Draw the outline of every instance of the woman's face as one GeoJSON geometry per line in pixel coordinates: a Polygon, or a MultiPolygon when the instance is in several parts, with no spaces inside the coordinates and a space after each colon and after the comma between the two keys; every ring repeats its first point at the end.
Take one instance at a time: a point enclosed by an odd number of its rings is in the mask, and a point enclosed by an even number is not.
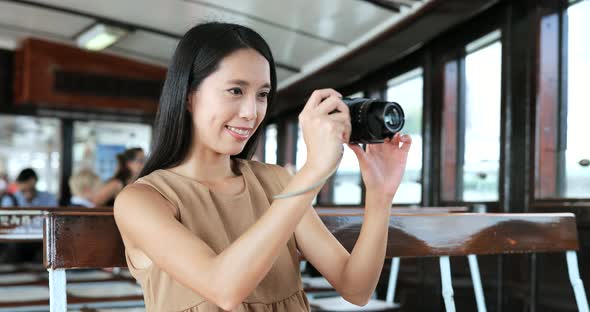
{"type": "Polygon", "coordinates": [[[195,141],[192,144],[197,144],[197,148],[205,148],[221,154],[232,155],[240,154],[248,140],[256,130],[266,115],[268,96],[271,88],[270,79],[270,66],[268,61],[254,49],[240,49],[225,57],[220,63],[216,71],[204,79],[196,91],[189,95],[188,109],[192,114],[195,141]]]}
{"type": "Polygon", "coordinates": [[[141,170],[142,170],[145,163],[145,153],[142,151],[140,151],[135,154],[135,158],[134,159],[127,162],[127,165],[130,170],[132,174],[132,176],[134,176],[138,175],[141,170]]]}

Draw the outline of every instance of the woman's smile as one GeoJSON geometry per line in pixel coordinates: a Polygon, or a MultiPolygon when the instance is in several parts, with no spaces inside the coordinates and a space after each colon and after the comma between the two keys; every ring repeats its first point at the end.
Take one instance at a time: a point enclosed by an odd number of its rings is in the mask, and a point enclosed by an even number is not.
{"type": "Polygon", "coordinates": [[[226,128],[227,132],[235,138],[241,141],[248,139],[251,133],[252,129],[253,128],[245,128],[233,127],[228,125],[224,128],[226,128]]]}

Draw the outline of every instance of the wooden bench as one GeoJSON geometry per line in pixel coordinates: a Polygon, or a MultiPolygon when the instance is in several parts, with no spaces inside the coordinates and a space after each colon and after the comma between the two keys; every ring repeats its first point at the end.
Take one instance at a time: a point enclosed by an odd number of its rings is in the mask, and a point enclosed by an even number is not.
{"type": "MultiPolygon", "coordinates": [[[[4,269],[0,273],[0,293],[4,293],[0,301],[0,311],[16,311],[20,310],[27,311],[46,311],[49,306],[50,291],[47,272],[42,263],[22,263],[3,264],[4,269]]],[[[102,271],[77,271],[69,272],[67,277],[70,284],[68,298],[70,304],[69,308],[82,308],[88,306],[112,306],[115,301],[120,306],[124,299],[130,300],[136,304],[142,301],[141,290],[136,295],[123,298],[114,296],[103,298],[92,297],[82,295],[92,289],[107,286],[123,288],[138,288],[133,279],[120,274],[114,274],[102,271]]],[[[42,248],[44,228],[43,230],[44,221],[50,211],[74,211],[79,212],[84,208],[52,207],[45,207],[23,208],[15,207],[11,208],[0,208],[0,243],[27,244],[38,242],[40,248],[42,248]]],[[[112,209],[97,209],[96,212],[108,212],[112,213],[112,209]]]]}
{"type": "MultiPolygon", "coordinates": [[[[470,213],[445,213],[443,214],[391,214],[388,243],[386,257],[440,257],[440,262],[444,302],[447,311],[454,311],[454,305],[449,260],[449,256],[466,256],[484,254],[555,252],[566,252],[569,275],[574,291],[579,310],[588,312],[588,304],[578,269],[575,251],[579,248],[574,214],[564,213],[512,214],[470,213]]],[[[112,215],[112,211],[105,210],[59,211],[48,212],[44,234],[45,264],[49,270],[51,306],[51,311],[64,311],[67,304],[65,288],[65,269],[125,266],[124,247],[112,215]]],[[[320,211],[321,219],[344,247],[351,251],[360,232],[363,216],[361,211],[340,212],[336,211],[320,211]]],[[[485,303],[482,298],[477,298],[480,311],[485,310],[485,303]]]]}

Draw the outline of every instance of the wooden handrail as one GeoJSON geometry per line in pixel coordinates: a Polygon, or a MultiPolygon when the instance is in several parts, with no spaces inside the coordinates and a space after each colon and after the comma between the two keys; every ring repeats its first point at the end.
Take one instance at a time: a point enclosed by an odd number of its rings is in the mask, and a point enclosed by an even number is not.
{"type": "MultiPolygon", "coordinates": [[[[553,252],[578,249],[578,243],[575,216],[569,213],[515,214],[474,213],[397,214],[393,213],[390,220],[387,257],[427,257],[445,255],[489,254],[543,252],[553,252]]],[[[112,215],[112,211],[85,209],[78,212],[71,210],[48,210],[44,235],[45,261],[46,267],[55,269],[111,267],[122,267],[126,265],[124,254],[124,246],[112,215]]],[[[362,223],[362,211],[354,214],[337,214],[320,210],[319,215],[328,228],[347,249],[351,250],[359,234],[362,223]]]]}

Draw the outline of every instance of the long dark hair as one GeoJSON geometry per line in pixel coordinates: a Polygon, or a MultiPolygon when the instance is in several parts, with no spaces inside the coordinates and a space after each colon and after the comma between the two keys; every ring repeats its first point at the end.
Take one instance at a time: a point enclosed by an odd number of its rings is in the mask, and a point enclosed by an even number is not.
{"type": "Polygon", "coordinates": [[[112,179],[115,179],[123,182],[125,186],[132,177],[132,173],[127,165],[127,161],[132,161],[136,159],[139,153],[143,152],[143,149],[139,147],[134,147],[136,148],[131,148],[127,149],[123,152],[117,155],[118,167],[117,171],[112,179]]]}
{"type": "MultiPolygon", "coordinates": [[[[271,89],[268,96],[267,112],[271,109],[276,93],[276,76],[275,65],[270,48],[262,37],[252,29],[240,25],[225,23],[212,22],[198,25],[189,30],[182,38],[177,46],[166,76],[154,125],[154,138],[150,154],[143,169],[137,178],[145,176],[156,170],[174,167],[185,159],[189,150],[192,139],[192,119],[187,109],[187,98],[192,91],[196,90],[203,80],[211,74],[216,71],[222,59],[238,49],[251,48],[257,51],[269,62],[271,89]]],[[[250,160],[255,151],[265,123],[266,117],[249,140],[241,153],[230,157],[250,160]]]]}

